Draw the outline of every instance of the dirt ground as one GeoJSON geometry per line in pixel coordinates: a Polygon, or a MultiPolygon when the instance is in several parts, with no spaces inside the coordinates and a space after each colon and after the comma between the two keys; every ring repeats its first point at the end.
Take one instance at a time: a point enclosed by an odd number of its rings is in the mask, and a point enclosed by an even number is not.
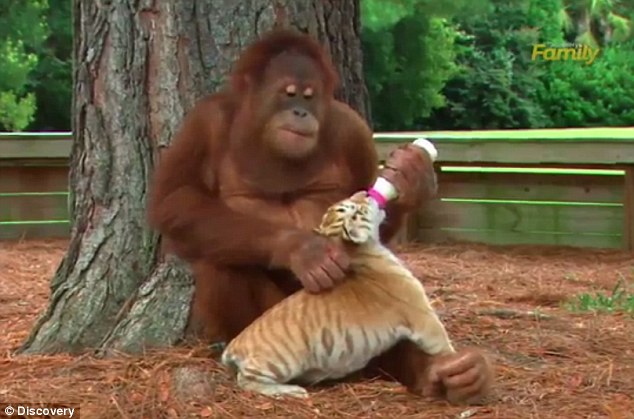
{"type": "Polygon", "coordinates": [[[236,390],[223,370],[209,358],[206,348],[183,348],[135,357],[122,356],[116,359],[97,359],[90,356],[22,357],[12,353],[26,337],[38,314],[46,307],[49,281],[65,251],[67,241],[0,242],[0,357],[0,402],[80,403],[83,418],[180,418],[184,417],[237,418],[265,417],[324,418],[592,418],[634,418],[634,318],[628,314],[573,313],[563,307],[567,299],[580,293],[610,292],[619,279],[634,287],[634,256],[622,252],[526,247],[495,248],[478,245],[414,246],[400,249],[399,253],[416,274],[424,278],[427,289],[458,347],[476,345],[486,350],[497,366],[498,382],[494,393],[484,406],[453,407],[444,402],[410,395],[395,383],[380,381],[348,383],[315,389],[311,401],[275,401],[236,390]]]}

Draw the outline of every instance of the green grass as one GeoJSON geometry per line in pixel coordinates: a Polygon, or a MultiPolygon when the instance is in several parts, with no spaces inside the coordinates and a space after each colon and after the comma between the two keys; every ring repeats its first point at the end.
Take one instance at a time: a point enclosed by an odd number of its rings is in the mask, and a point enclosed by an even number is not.
{"type": "Polygon", "coordinates": [[[599,293],[591,294],[585,293],[575,296],[572,300],[567,302],[566,306],[570,311],[577,312],[589,312],[612,313],[622,312],[634,315],[634,293],[624,285],[625,280],[621,277],[612,290],[610,294],[599,293]]]}

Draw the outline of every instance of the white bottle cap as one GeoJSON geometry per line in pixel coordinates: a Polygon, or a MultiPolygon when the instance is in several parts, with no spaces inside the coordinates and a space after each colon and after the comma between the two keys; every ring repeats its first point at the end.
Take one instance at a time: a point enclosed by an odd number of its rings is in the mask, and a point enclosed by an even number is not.
{"type": "Polygon", "coordinates": [[[414,141],[413,144],[425,150],[429,155],[432,161],[432,162],[436,161],[438,154],[437,150],[434,145],[430,141],[426,139],[421,137],[414,141]]]}

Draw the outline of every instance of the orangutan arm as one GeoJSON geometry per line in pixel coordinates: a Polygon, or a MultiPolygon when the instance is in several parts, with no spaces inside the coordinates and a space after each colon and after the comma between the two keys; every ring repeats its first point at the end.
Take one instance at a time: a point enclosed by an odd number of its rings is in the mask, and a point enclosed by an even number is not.
{"type": "Polygon", "coordinates": [[[186,117],[170,148],[164,152],[154,175],[149,201],[148,216],[150,225],[167,237],[174,252],[180,257],[189,261],[203,258],[216,263],[281,267],[282,256],[286,254],[302,240],[306,233],[299,230],[281,227],[261,220],[254,216],[243,215],[230,209],[209,185],[215,183],[214,178],[205,182],[203,172],[215,173],[221,156],[225,153],[228,141],[228,126],[221,103],[222,98],[218,96],[201,101],[186,117]]]}
{"type": "MultiPolygon", "coordinates": [[[[342,122],[333,124],[333,126],[344,126],[348,129],[341,137],[347,139],[345,152],[348,166],[353,173],[350,194],[362,189],[367,189],[371,187],[379,174],[379,159],[371,129],[363,119],[354,110],[342,103],[338,103],[337,110],[337,116],[342,122]]],[[[390,201],[386,208],[386,218],[380,229],[381,241],[386,243],[394,237],[404,222],[408,211],[390,201]]]]}

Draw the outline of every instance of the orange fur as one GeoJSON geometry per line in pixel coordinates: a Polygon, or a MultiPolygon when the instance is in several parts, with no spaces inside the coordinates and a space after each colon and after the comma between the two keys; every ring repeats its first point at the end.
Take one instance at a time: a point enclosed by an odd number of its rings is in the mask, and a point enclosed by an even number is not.
{"type": "Polygon", "coordinates": [[[238,385],[242,388],[275,397],[285,395],[300,397],[309,396],[304,387],[288,383],[312,384],[325,380],[341,378],[365,367],[370,360],[391,348],[402,339],[410,340],[429,356],[455,352],[445,329],[433,309],[422,285],[391,251],[379,242],[379,226],[385,216],[367,196],[366,192],[360,192],[329,207],[317,232],[329,237],[353,243],[351,272],[346,280],[329,292],[314,294],[301,290],[274,306],[257,319],[229,343],[222,356],[222,363],[236,371],[238,385]]]}

